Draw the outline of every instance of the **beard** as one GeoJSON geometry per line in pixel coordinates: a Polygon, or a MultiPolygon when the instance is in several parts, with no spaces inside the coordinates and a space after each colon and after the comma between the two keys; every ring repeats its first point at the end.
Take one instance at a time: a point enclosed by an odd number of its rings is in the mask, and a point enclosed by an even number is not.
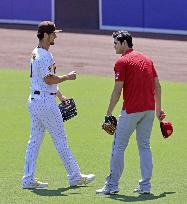
{"type": "Polygon", "coordinates": [[[123,52],[123,50],[121,49],[116,49],[116,54],[122,54],[123,52]]]}
{"type": "Polygon", "coordinates": [[[116,54],[121,54],[120,50],[116,50],[116,54]]]}

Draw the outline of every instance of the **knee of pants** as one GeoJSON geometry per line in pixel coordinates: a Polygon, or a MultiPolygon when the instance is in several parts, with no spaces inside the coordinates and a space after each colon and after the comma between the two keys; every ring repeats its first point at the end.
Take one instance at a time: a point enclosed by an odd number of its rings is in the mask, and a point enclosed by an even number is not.
{"type": "Polygon", "coordinates": [[[124,152],[128,144],[129,143],[123,143],[125,142],[121,143],[118,143],[113,145],[114,152],[115,151],[120,152],[124,152]]]}
{"type": "Polygon", "coordinates": [[[138,149],[150,149],[150,143],[144,142],[139,142],[138,145],[138,149]]]}
{"type": "Polygon", "coordinates": [[[131,136],[127,135],[123,135],[121,136],[120,134],[116,134],[116,136],[114,142],[114,147],[115,145],[117,149],[122,150],[124,151],[126,148],[129,142],[129,137],[131,136]]]}
{"type": "Polygon", "coordinates": [[[41,141],[36,139],[32,139],[28,141],[28,147],[36,147],[40,146],[41,141]]]}
{"type": "Polygon", "coordinates": [[[64,149],[68,149],[69,147],[68,148],[67,138],[65,137],[56,137],[58,138],[53,138],[53,142],[55,145],[56,146],[60,146],[64,149]]]}
{"type": "Polygon", "coordinates": [[[49,132],[51,136],[54,143],[57,143],[62,141],[66,142],[67,137],[64,129],[60,130],[61,131],[57,130],[59,131],[53,130],[54,131],[50,130],[49,131],[49,132]]]}

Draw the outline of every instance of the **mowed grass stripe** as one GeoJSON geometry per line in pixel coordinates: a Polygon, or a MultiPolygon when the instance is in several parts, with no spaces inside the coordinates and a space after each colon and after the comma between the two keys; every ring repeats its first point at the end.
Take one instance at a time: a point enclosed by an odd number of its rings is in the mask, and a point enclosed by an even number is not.
{"type": "MultiPolygon", "coordinates": [[[[1,119],[0,132],[0,161],[1,159],[0,172],[1,179],[0,186],[0,203],[4,204],[9,203],[86,203],[95,204],[128,202],[145,203],[187,203],[187,197],[186,191],[187,187],[187,154],[186,147],[187,139],[186,134],[187,108],[186,110],[187,99],[186,95],[187,89],[187,83],[162,82],[163,102],[163,107],[168,115],[167,119],[172,121],[174,126],[174,133],[170,139],[163,139],[159,127],[157,120],[155,119],[151,140],[154,168],[152,182],[152,191],[154,195],[148,196],[139,196],[132,193],[133,188],[138,184],[139,177],[139,164],[138,153],[136,145],[135,135],[133,134],[125,154],[126,167],[119,184],[120,190],[119,195],[113,196],[102,196],[95,195],[95,190],[103,185],[104,179],[109,172],[109,163],[112,141],[112,137],[108,136],[100,127],[107,108],[113,84],[113,79],[105,77],[85,76],[79,76],[76,81],[68,81],[61,84],[60,89],[66,96],[74,98],[77,104],[78,112],[78,116],[65,124],[69,145],[80,166],[83,173],[96,173],[96,179],[93,184],[87,186],[69,190],[66,175],[66,173],[47,131],[38,158],[36,176],[49,183],[48,189],[30,191],[21,189],[21,178],[23,174],[23,165],[26,145],[29,138],[30,127],[29,120],[29,115],[27,109],[27,100],[29,93],[29,73],[24,71],[6,70],[0,70],[0,79],[1,83],[0,90],[0,115],[1,119]]],[[[113,114],[119,115],[122,102],[121,100],[113,114]]]]}

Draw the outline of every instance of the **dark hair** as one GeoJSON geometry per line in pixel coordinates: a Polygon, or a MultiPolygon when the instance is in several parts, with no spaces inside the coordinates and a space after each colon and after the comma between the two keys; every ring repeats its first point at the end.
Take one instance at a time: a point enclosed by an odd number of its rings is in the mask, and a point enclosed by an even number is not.
{"type": "Polygon", "coordinates": [[[38,33],[37,36],[39,40],[42,40],[44,37],[44,33],[38,33]]]}
{"type": "Polygon", "coordinates": [[[112,37],[118,39],[116,40],[120,41],[121,45],[125,40],[127,43],[129,48],[132,48],[133,46],[132,40],[132,36],[131,35],[128,31],[121,30],[119,31],[113,32],[112,37]]]}

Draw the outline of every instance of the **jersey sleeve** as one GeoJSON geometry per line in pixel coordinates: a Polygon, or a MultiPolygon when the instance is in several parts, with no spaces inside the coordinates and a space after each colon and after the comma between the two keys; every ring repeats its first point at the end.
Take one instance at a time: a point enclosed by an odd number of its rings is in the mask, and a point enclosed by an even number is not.
{"type": "Polygon", "coordinates": [[[42,78],[45,78],[47,76],[54,75],[53,68],[53,63],[52,65],[50,57],[46,56],[44,56],[40,58],[39,61],[39,70],[42,78]]]}
{"type": "Polygon", "coordinates": [[[115,81],[124,81],[125,79],[125,67],[124,63],[120,60],[118,60],[115,65],[114,67],[115,77],[115,81]]]}

